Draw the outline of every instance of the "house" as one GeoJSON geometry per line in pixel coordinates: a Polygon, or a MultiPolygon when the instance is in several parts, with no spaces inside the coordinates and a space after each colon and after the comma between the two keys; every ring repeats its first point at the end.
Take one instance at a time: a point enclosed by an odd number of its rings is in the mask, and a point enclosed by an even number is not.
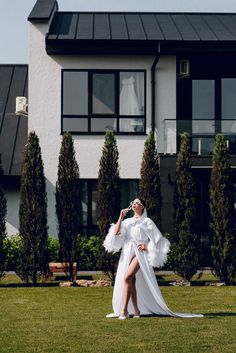
{"type": "Polygon", "coordinates": [[[55,195],[55,185],[57,177],[58,156],[63,132],[70,131],[73,136],[83,189],[84,234],[94,233],[96,226],[96,183],[105,131],[108,127],[115,131],[120,157],[120,173],[122,180],[122,206],[128,205],[130,199],[136,194],[145,139],[151,129],[155,131],[160,155],[160,164],[163,201],[162,216],[163,231],[172,231],[173,195],[176,156],[179,146],[179,134],[184,131],[189,131],[191,138],[192,158],[191,163],[198,190],[198,216],[203,238],[209,231],[208,191],[211,166],[211,154],[215,134],[221,132],[226,136],[231,156],[233,175],[235,181],[236,149],[236,14],[212,13],[157,13],[59,12],[56,0],[38,0],[28,18],[30,28],[29,87],[29,108],[28,131],[35,131],[39,137],[47,182],[49,225],[51,235],[56,236],[55,195]]]}

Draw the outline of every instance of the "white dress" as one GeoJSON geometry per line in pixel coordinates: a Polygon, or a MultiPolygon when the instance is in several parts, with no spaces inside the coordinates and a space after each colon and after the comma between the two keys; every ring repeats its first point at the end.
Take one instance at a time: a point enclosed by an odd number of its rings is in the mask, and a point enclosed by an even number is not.
{"type": "MultiPolygon", "coordinates": [[[[170,245],[169,241],[164,237],[151,219],[147,217],[143,216],[137,222],[134,217],[125,219],[121,225],[121,230],[119,235],[114,235],[114,223],[111,227],[107,235],[103,244],[106,250],[114,253],[122,249],[119,261],[114,287],[112,303],[113,309],[113,313],[106,316],[109,317],[118,317],[122,310],[123,296],[124,276],[133,257],[136,256],[140,267],[136,274],[136,285],[138,306],[141,315],[158,315],[178,317],[200,317],[204,316],[200,314],[180,313],[174,313],[168,308],[163,298],[157,283],[153,267],[159,267],[163,266],[166,260],[170,245]],[[139,251],[137,246],[141,243],[147,244],[147,251],[139,251]]],[[[132,315],[134,311],[132,304],[130,300],[128,308],[128,312],[132,315]]]]}

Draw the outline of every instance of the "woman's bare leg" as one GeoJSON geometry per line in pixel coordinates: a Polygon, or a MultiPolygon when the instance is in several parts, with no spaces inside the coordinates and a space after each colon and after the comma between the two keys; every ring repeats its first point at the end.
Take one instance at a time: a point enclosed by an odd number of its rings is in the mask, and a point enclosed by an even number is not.
{"type": "Polygon", "coordinates": [[[136,315],[136,316],[140,314],[137,302],[137,293],[135,284],[136,280],[136,279],[135,275],[132,280],[131,297],[132,302],[134,307],[134,315],[136,315]]]}
{"type": "Polygon", "coordinates": [[[135,286],[135,275],[139,268],[139,264],[136,255],[131,261],[127,271],[124,278],[124,283],[123,300],[123,304],[122,315],[126,315],[128,310],[127,311],[129,301],[131,296],[132,296],[132,300],[134,307],[135,311],[138,310],[137,305],[137,296],[135,286]]]}

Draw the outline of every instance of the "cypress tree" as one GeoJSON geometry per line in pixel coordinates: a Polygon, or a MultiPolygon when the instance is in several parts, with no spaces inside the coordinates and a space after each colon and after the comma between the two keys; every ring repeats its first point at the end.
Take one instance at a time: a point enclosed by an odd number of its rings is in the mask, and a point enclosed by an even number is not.
{"type": "Polygon", "coordinates": [[[5,262],[5,258],[4,241],[6,237],[6,222],[7,204],[6,200],[2,187],[1,187],[3,171],[1,164],[1,153],[0,155],[0,279],[4,276],[5,262]]]}
{"type": "Polygon", "coordinates": [[[152,130],[145,142],[140,174],[141,176],[139,187],[139,193],[140,197],[144,199],[146,203],[146,207],[148,215],[154,222],[159,228],[161,225],[161,197],[160,180],[160,176],[159,161],[156,146],[154,133],[152,130]]]}
{"type": "Polygon", "coordinates": [[[229,154],[224,136],[218,133],[215,138],[212,162],[212,168],[210,190],[210,207],[211,221],[210,225],[212,232],[212,247],[211,247],[213,266],[213,273],[222,281],[227,285],[232,284],[236,276],[236,258],[235,254],[236,250],[236,238],[234,226],[234,220],[235,214],[233,201],[232,182],[229,154]]]}
{"type": "Polygon", "coordinates": [[[174,218],[174,234],[170,238],[172,244],[170,253],[170,257],[174,271],[189,282],[198,269],[199,265],[200,242],[196,230],[196,189],[191,170],[190,159],[190,145],[188,132],[181,135],[181,141],[180,150],[177,157],[176,166],[176,180],[174,200],[174,207],[175,211],[174,218]]]}
{"type": "Polygon", "coordinates": [[[58,235],[60,247],[59,250],[59,256],[60,260],[69,264],[68,271],[72,282],[75,283],[77,275],[73,270],[73,263],[76,262],[78,254],[78,247],[79,233],[81,228],[82,210],[80,194],[79,175],[79,167],[76,160],[74,146],[72,136],[68,133],[64,133],[62,140],[59,158],[58,171],[58,177],[56,185],[56,211],[58,222],[58,235]]]}
{"type": "Polygon", "coordinates": [[[105,135],[105,140],[100,161],[98,180],[97,216],[97,222],[100,234],[100,254],[99,264],[103,271],[111,278],[113,283],[114,283],[116,269],[119,256],[106,253],[102,245],[109,228],[112,222],[116,221],[119,215],[120,209],[119,167],[118,161],[119,155],[115,137],[113,132],[108,130],[105,135]]]}
{"type": "Polygon", "coordinates": [[[29,282],[36,286],[39,279],[47,273],[48,255],[48,250],[47,246],[48,240],[47,215],[47,206],[46,187],[43,164],[41,156],[41,150],[39,144],[39,140],[35,132],[30,132],[24,153],[24,160],[22,168],[20,195],[19,219],[20,223],[19,231],[23,246],[23,253],[17,271],[19,275],[24,281],[29,282]]]}

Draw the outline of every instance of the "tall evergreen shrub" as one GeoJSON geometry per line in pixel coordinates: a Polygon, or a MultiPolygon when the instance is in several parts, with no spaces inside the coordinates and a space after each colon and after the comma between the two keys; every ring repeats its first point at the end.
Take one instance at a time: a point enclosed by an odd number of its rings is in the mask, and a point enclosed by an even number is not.
{"type": "Polygon", "coordinates": [[[79,168],[76,160],[74,146],[72,137],[68,132],[63,135],[60,151],[58,169],[58,177],[56,185],[56,211],[58,222],[58,236],[60,245],[59,256],[60,260],[69,264],[68,271],[71,281],[75,282],[76,278],[76,274],[73,270],[73,263],[77,261],[79,234],[81,227],[82,211],[79,178],[79,168]]]}
{"type": "Polygon", "coordinates": [[[173,270],[180,276],[189,281],[198,269],[199,265],[200,242],[196,230],[197,221],[196,216],[196,189],[191,170],[190,159],[191,154],[190,151],[190,142],[188,133],[183,133],[181,136],[181,142],[176,164],[176,180],[174,200],[174,207],[175,211],[174,218],[174,233],[170,238],[172,243],[170,255],[173,270]]]}
{"type": "Polygon", "coordinates": [[[100,266],[105,273],[109,275],[113,282],[114,282],[118,258],[118,256],[106,253],[102,245],[111,223],[116,221],[118,219],[120,210],[120,203],[119,166],[118,162],[119,154],[114,133],[108,130],[105,135],[105,140],[100,161],[98,180],[97,216],[97,221],[100,234],[100,266]]]}
{"type": "Polygon", "coordinates": [[[27,282],[31,282],[35,286],[40,279],[47,273],[48,253],[47,245],[48,239],[47,216],[47,207],[46,188],[43,164],[41,156],[41,150],[39,144],[39,140],[35,132],[31,132],[28,137],[28,141],[25,148],[21,179],[19,217],[20,225],[19,230],[22,241],[23,248],[23,252],[20,263],[18,267],[17,272],[22,279],[27,282]]]}
{"type": "Polygon", "coordinates": [[[139,187],[139,193],[140,197],[144,199],[146,203],[147,212],[149,217],[153,220],[158,227],[162,226],[161,225],[161,199],[160,176],[159,161],[157,152],[155,138],[154,133],[152,130],[145,142],[140,174],[141,176],[139,187]]]}
{"type": "Polygon", "coordinates": [[[210,207],[211,221],[210,225],[212,233],[212,247],[211,247],[213,266],[213,271],[216,276],[227,285],[232,284],[232,283],[236,277],[236,245],[235,222],[235,213],[232,195],[233,195],[231,170],[228,149],[223,135],[217,134],[215,140],[212,162],[212,168],[210,190],[210,207]]]}
{"type": "Polygon", "coordinates": [[[4,276],[5,262],[5,254],[4,241],[6,237],[6,222],[7,204],[6,199],[3,191],[2,186],[1,188],[3,171],[1,164],[1,153],[0,155],[0,279],[4,276]]]}

